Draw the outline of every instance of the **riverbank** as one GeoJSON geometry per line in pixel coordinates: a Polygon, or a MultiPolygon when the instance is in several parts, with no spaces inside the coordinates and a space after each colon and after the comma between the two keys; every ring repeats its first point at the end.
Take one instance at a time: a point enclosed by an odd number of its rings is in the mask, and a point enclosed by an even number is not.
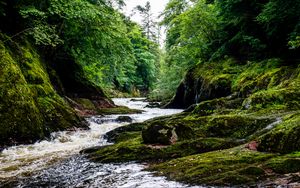
{"type": "Polygon", "coordinates": [[[104,163],[134,161],[145,161],[153,163],[149,169],[156,171],[158,175],[162,175],[174,180],[197,185],[228,186],[249,186],[268,185],[299,186],[300,156],[300,121],[299,100],[300,68],[297,64],[288,66],[279,60],[274,59],[265,61],[238,65],[231,60],[218,63],[209,63],[197,66],[189,72],[179,88],[174,98],[167,106],[172,107],[184,108],[190,106],[184,113],[178,115],[158,118],[142,123],[129,125],[115,130],[107,134],[108,139],[116,144],[92,151],[87,151],[91,160],[104,163]],[[196,105],[192,103],[201,102],[196,105]]]}

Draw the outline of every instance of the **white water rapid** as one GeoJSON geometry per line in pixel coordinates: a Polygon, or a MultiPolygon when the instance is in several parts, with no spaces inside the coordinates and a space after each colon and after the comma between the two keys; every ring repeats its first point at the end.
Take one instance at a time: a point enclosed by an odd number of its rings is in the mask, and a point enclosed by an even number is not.
{"type": "MultiPolygon", "coordinates": [[[[0,187],[146,187],[144,188],[153,187],[157,188],[162,187],[187,187],[189,186],[176,182],[167,180],[163,177],[159,177],[153,176],[151,172],[143,171],[146,164],[131,163],[113,164],[107,164],[95,163],[88,160],[83,156],[79,154],[79,151],[88,147],[105,145],[109,144],[102,136],[109,131],[121,126],[128,124],[126,123],[118,123],[114,121],[119,115],[109,115],[111,116],[99,117],[95,116],[91,118],[87,119],[90,125],[90,130],[86,130],[68,131],[53,133],[51,139],[38,142],[31,145],[23,145],[11,147],[4,150],[0,153],[0,187]]],[[[173,114],[181,112],[181,110],[162,109],[154,108],[144,108],[148,104],[142,100],[120,99],[113,99],[117,105],[127,106],[134,109],[141,109],[145,111],[141,114],[127,115],[132,118],[134,122],[141,122],[156,117],[173,114]]]]}

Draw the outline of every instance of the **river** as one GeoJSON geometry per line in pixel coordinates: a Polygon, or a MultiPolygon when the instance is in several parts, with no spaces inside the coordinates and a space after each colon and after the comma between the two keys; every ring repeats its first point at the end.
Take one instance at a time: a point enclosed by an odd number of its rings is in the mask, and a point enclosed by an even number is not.
{"type": "MultiPolygon", "coordinates": [[[[66,131],[53,133],[50,139],[41,141],[31,145],[23,145],[11,147],[0,152],[0,187],[146,187],[144,188],[153,187],[157,188],[164,187],[190,187],[187,185],[172,181],[168,181],[165,177],[159,177],[155,176],[150,172],[144,170],[147,165],[133,162],[129,163],[115,164],[109,164],[95,163],[90,161],[83,155],[78,154],[81,150],[90,147],[112,144],[106,141],[103,137],[105,133],[118,127],[126,125],[128,123],[118,123],[114,120],[120,115],[110,115],[106,116],[95,116],[87,119],[90,126],[89,130],[66,131]]],[[[127,115],[132,118],[134,122],[141,122],[156,117],[180,113],[181,110],[149,108],[145,108],[148,103],[141,100],[121,99],[114,99],[115,104],[126,106],[130,108],[145,110],[142,114],[127,115]]]]}

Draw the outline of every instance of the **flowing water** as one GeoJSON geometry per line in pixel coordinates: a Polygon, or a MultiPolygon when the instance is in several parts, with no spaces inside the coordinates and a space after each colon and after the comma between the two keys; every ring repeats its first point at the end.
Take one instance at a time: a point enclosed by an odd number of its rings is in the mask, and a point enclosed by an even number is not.
{"type": "MultiPolygon", "coordinates": [[[[162,187],[187,187],[189,186],[176,182],[167,180],[163,177],[158,177],[149,172],[142,170],[148,165],[137,163],[107,164],[95,163],[88,160],[84,155],[80,155],[79,151],[88,147],[106,145],[110,144],[102,137],[105,133],[118,127],[126,125],[128,123],[118,123],[114,121],[119,115],[112,115],[103,117],[95,116],[87,119],[90,125],[90,130],[65,131],[52,134],[51,138],[31,145],[14,146],[4,150],[0,154],[0,187],[94,187],[153,187],[157,188],[162,187]]],[[[128,106],[130,108],[145,110],[142,114],[127,115],[132,118],[134,122],[141,122],[156,117],[173,114],[181,112],[181,110],[162,109],[154,108],[152,109],[144,107],[148,104],[142,100],[120,99],[114,99],[114,102],[118,105],[128,106]]]]}

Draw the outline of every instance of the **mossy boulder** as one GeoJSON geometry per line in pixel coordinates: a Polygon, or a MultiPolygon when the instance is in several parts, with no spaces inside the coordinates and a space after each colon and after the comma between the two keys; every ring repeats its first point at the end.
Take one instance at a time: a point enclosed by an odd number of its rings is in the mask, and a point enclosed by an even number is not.
{"type": "Polygon", "coordinates": [[[119,127],[111,131],[110,131],[104,135],[104,138],[108,140],[110,142],[116,142],[116,141],[120,136],[120,135],[133,132],[140,132],[149,124],[143,123],[133,123],[128,125],[120,127],[119,127]]]}
{"type": "Polygon", "coordinates": [[[139,114],[143,112],[143,110],[133,109],[131,109],[125,106],[113,106],[115,107],[103,108],[97,108],[97,112],[100,114],[106,115],[119,114],[139,114]]]}
{"type": "Polygon", "coordinates": [[[243,102],[243,99],[241,98],[236,98],[234,97],[236,96],[232,95],[228,97],[227,97],[210,100],[204,101],[198,104],[192,111],[193,114],[196,114],[201,116],[205,116],[210,115],[216,112],[220,112],[232,109],[236,109],[240,108],[243,102]]]}
{"type": "Polygon", "coordinates": [[[177,135],[174,127],[166,126],[168,125],[158,124],[152,124],[144,130],[143,129],[142,134],[143,140],[145,144],[161,144],[166,145],[173,144],[178,140],[178,136],[177,135]]]}
{"type": "MultiPolygon", "coordinates": [[[[258,62],[237,63],[230,59],[224,62],[199,64],[188,72],[187,76],[179,87],[175,96],[169,105],[174,108],[183,107],[192,104],[190,108],[183,113],[176,115],[156,118],[139,124],[132,124],[115,130],[108,134],[117,144],[91,151],[89,155],[91,159],[102,162],[147,161],[154,162],[149,169],[154,171],[159,175],[163,175],[173,180],[182,181],[190,184],[218,186],[257,186],[258,181],[262,186],[266,182],[273,182],[277,178],[288,177],[290,173],[299,174],[300,128],[299,109],[300,65],[294,65],[287,66],[280,60],[274,59],[258,62]],[[157,140],[161,130],[167,135],[166,144],[157,140]],[[172,132],[177,135],[177,143],[170,144],[172,132]],[[149,141],[144,143],[145,135],[149,141]],[[149,134],[145,134],[148,130],[149,134]]],[[[289,178],[289,182],[298,182],[299,178],[289,178]]]]}
{"type": "Polygon", "coordinates": [[[271,123],[275,121],[275,119],[266,117],[267,118],[260,118],[242,115],[220,115],[211,118],[207,125],[207,135],[211,136],[220,137],[228,137],[233,138],[244,139],[253,134],[257,131],[262,129],[264,128],[271,123]]]}
{"type": "Polygon", "coordinates": [[[278,125],[273,129],[267,133],[261,136],[259,140],[259,145],[258,149],[261,151],[275,152],[282,153],[288,153],[298,151],[300,151],[300,113],[295,113],[297,114],[290,115],[286,117],[285,118],[283,122],[278,125]]]}
{"type": "Polygon", "coordinates": [[[246,64],[238,63],[231,59],[230,59],[219,62],[212,62],[199,64],[187,72],[187,74],[183,82],[179,86],[175,95],[166,107],[171,108],[186,108],[194,104],[200,103],[197,112],[203,115],[208,115],[217,109],[235,109],[240,108],[256,110],[269,107],[274,107],[289,110],[293,109],[296,110],[300,109],[299,98],[300,94],[298,89],[300,84],[300,77],[299,79],[300,67],[296,65],[298,64],[287,66],[279,59],[269,59],[258,62],[249,62],[246,64]],[[234,98],[229,99],[232,95],[235,94],[234,98]],[[230,97],[224,100],[223,97],[230,97]]]}
{"type": "Polygon", "coordinates": [[[154,170],[158,172],[158,174],[167,176],[178,181],[189,182],[187,183],[196,184],[217,185],[224,186],[247,185],[254,184],[263,173],[264,170],[257,170],[259,169],[258,165],[275,156],[272,154],[263,153],[247,150],[240,147],[219,151],[216,151],[194,155],[176,159],[150,167],[150,170],[154,170]]]}

